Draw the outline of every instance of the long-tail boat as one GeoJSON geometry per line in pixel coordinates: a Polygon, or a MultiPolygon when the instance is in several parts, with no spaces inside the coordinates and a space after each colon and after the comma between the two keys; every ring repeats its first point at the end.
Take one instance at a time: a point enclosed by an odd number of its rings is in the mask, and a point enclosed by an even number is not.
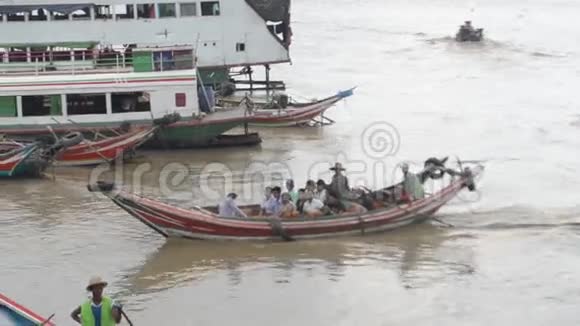
{"type": "Polygon", "coordinates": [[[7,326],[11,325],[24,326],[52,326],[56,325],[49,320],[53,317],[45,318],[25,307],[17,303],[4,295],[0,293],[0,325],[7,325],[4,323],[8,323],[7,326]]]}
{"type": "Polygon", "coordinates": [[[0,145],[0,177],[39,177],[50,164],[52,158],[47,153],[45,148],[39,143],[36,142],[16,147],[5,147],[0,145]]]}
{"type": "MultiPolygon", "coordinates": [[[[389,201],[394,197],[381,195],[385,193],[394,194],[397,185],[375,191],[376,199],[372,209],[360,214],[332,215],[319,218],[298,217],[294,218],[259,218],[260,205],[240,206],[250,218],[219,217],[216,206],[186,209],[167,204],[155,199],[145,197],[118,189],[115,185],[102,182],[88,186],[89,191],[101,192],[117,205],[146,225],[165,237],[179,237],[195,239],[228,240],[269,240],[280,239],[289,240],[307,238],[335,237],[342,235],[352,235],[386,231],[415,223],[426,221],[445,204],[452,199],[464,188],[475,190],[474,180],[482,171],[484,166],[478,165],[471,168],[467,167],[458,171],[441,168],[438,178],[447,173],[451,176],[449,184],[427,197],[409,202],[389,201]]],[[[423,182],[434,174],[421,174],[427,177],[422,178],[423,182]]]]}
{"type": "MultiPolygon", "coordinates": [[[[96,141],[84,139],[80,133],[70,133],[63,138],[73,139],[75,137],[82,137],[76,145],[68,147],[59,147],[55,145],[56,149],[47,165],[53,164],[56,166],[85,166],[111,162],[126,155],[131,152],[146,141],[153,135],[155,128],[147,128],[143,129],[138,129],[112,137],[107,137],[96,141]]],[[[29,147],[35,144],[30,142],[22,141],[6,140],[0,142],[0,149],[11,149],[15,152],[29,147]]]]}
{"type": "MultiPolygon", "coordinates": [[[[83,134],[76,132],[69,133],[60,139],[55,135],[56,142],[52,147],[52,152],[50,155],[54,165],[59,166],[82,166],[95,165],[103,163],[109,163],[120,158],[126,157],[136,149],[152,137],[158,129],[165,127],[174,123],[180,119],[179,115],[174,114],[163,117],[154,121],[154,126],[150,127],[139,127],[131,129],[125,126],[126,132],[122,133],[118,133],[114,136],[104,136],[98,132],[94,132],[95,140],[89,140],[84,138],[83,134]]],[[[24,148],[32,143],[26,141],[2,140],[0,143],[0,150],[15,150],[24,148]]]]}
{"type": "Polygon", "coordinates": [[[279,94],[272,97],[270,101],[261,101],[257,98],[252,98],[248,96],[241,98],[234,99],[220,98],[219,103],[227,107],[232,105],[245,106],[254,111],[249,126],[264,127],[286,127],[312,125],[323,125],[335,122],[330,119],[323,116],[325,112],[338,102],[353,95],[354,88],[341,91],[336,94],[320,100],[316,100],[308,102],[299,102],[291,101],[288,96],[279,94]]]}
{"type": "Polygon", "coordinates": [[[108,137],[104,139],[96,141],[84,140],[79,144],[71,147],[56,155],[55,160],[55,165],[60,166],[79,166],[94,165],[111,162],[126,155],[134,150],[152,137],[156,129],[154,126],[150,128],[138,129],[113,137],[108,137]]]}

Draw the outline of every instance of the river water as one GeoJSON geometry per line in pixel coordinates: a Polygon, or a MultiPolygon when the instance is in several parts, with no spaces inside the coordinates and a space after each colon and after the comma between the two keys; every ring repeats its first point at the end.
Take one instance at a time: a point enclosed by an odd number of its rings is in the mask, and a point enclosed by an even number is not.
{"type": "Polygon", "coordinates": [[[135,325],[411,325],[578,325],[580,258],[577,254],[580,243],[580,99],[577,88],[580,70],[580,24],[576,18],[580,3],[571,0],[487,1],[417,0],[411,1],[293,0],[293,66],[274,66],[273,76],[286,80],[291,92],[308,98],[319,97],[356,85],[355,95],[328,112],[337,124],[321,129],[260,129],[265,140],[261,147],[168,152],[147,152],[118,175],[133,189],[184,206],[211,204],[225,187],[242,193],[242,201],[258,201],[263,184],[277,184],[290,174],[299,184],[337,160],[344,162],[353,182],[376,186],[398,178],[393,169],[400,161],[420,162],[427,157],[449,155],[486,162],[486,170],[476,194],[464,194],[439,213],[439,218],[455,226],[450,228],[435,224],[413,226],[382,235],[290,243],[217,243],[189,241],[167,241],[100,197],[84,190],[91,170],[57,170],[55,180],[1,181],[0,248],[0,291],[45,315],[55,314],[59,325],[73,325],[67,314],[87,297],[83,289],[90,276],[98,273],[109,281],[108,293],[123,302],[135,325]],[[488,40],[482,44],[455,44],[451,37],[463,19],[472,19],[475,25],[485,27],[488,40]]]}

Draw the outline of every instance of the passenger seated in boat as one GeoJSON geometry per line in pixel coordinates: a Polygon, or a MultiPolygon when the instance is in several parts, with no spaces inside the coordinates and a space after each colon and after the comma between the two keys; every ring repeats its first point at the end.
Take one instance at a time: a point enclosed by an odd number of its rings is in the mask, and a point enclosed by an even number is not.
{"type": "Polygon", "coordinates": [[[330,212],[328,208],[324,204],[323,202],[318,199],[314,198],[314,193],[306,191],[305,196],[305,201],[303,207],[303,211],[306,216],[311,217],[318,217],[326,215],[330,212]]]}
{"type": "Polygon", "coordinates": [[[286,187],[287,191],[290,196],[293,203],[296,204],[298,200],[298,191],[297,193],[294,189],[295,186],[294,181],[295,180],[290,179],[286,180],[286,187]]]}
{"type": "Polygon", "coordinates": [[[268,201],[270,200],[272,192],[272,188],[270,187],[266,187],[264,193],[264,197],[260,207],[261,208],[260,215],[264,215],[265,213],[265,208],[268,201]]]}
{"type": "Polygon", "coordinates": [[[316,182],[315,184],[314,180],[308,180],[306,183],[305,189],[308,193],[309,192],[315,193],[316,191],[316,182]]]}
{"type": "Polygon", "coordinates": [[[321,179],[320,178],[317,182],[316,192],[314,193],[314,197],[325,203],[327,202],[328,194],[326,189],[327,187],[326,183],[321,179]]]}
{"type": "Polygon", "coordinates": [[[219,216],[224,217],[236,217],[247,218],[247,215],[236,205],[238,204],[234,201],[238,198],[236,193],[229,193],[226,197],[219,205],[218,210],[219,216]]]}
{"type": "Polygon", "coordinates": [[[303,188],[302,188],[298,190],[298,199],[296,203],[296,208],[299,213],[299,214],[303,214],[303,206],[306,199],[305,194],[306,190],[303,188]]]}
{"type": "Polygon", "coordinates": [[[355,202],[349,201],[343,201],[343,206],[344,204],[345,210],[340,214],[344,215],[355,214],[362,214],[367,212],[369,210],[363,206],[355,202]]]}
{"type": "Polygon", "coordinates": [[[422,185],[418,177],[413,173],[409,172],[409,166],[407,163],[403,163],[401,167],[404,176],[403,183],[403,187],[401,196],[401,200],[406,201],[412,201],[424,198],[424,190],[422,185]]]}
{"type": "Polygon", "coordinates": [[[474,32],[474,29],[472,25],[471,21],[465,21],[464,25],[463,26],[463,27],[467,32],[472,33],[474,32]]]}
{"type": "Polygon", "coordinates": [[[294,203],[292,201],[291,197],[289,193],[283,193],[281,196],[282,204],[282,208],[281,206],[279,214],[278,216],[282,218],[288,218],[297,217],[299,214],[294,203]]]}
{"type": "Polygon", "coordinates": [[[277,186],[272,188],[271,195],[268,201],[265,203],[264,212],[266,216],[277,216],[279,213],[282,207],[281,194],[281,188],[277,186]]]}

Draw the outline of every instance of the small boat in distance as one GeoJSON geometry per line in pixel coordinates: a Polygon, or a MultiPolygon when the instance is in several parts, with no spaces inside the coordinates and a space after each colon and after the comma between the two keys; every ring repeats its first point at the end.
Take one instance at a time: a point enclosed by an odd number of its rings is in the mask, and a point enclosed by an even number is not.
{"type": "Polygon", "coordinates": [[[483,39],[483,28],[478,28],[476,29],[472,26],[471,21],[465,21],[465,23],[459,27],[459,29],[456,34],[455,38],[457,42],[481,42],[483,39]]]}
{"type": "Polygon", "coordinates": [[[308,238],[319,238],[382,232],[412,224],[426,221],[445,204],[456,196],[462,189],[467,188],[471,191],[475,189],[474,179],[480,175],[484,166],[476,165],[472,169],[468,167],[459,171],[455,171],[440,166],[436,174],[426,173],[422,180],[439,178],[448,173],[451,179],[448,185],[429,196],[415,201],[402,203],[397,200],[393,201],[397,185],[373,192],[373,209],[361,214],[333,215],[317,218],[300,217],[292,218],[257,217],[260,210],[260,205],[241,206],[248,216],[255,216],[250,218],[234,218],[222,217],[218,215],[216,206],[187,209],[176,207],[154,199],[144,197],[117,189],[114,184],[100,183],[88,186],[89,191],[102,193],[135,218],[165,237],[180,237],[194,239],[219,240],[290,240],[308,238]]]}
{"type": "Polygon", "coordinates": [[[54,315],[50,316],[49,318],[45,318],[37,314],[0,293],[0,325],[7,326],[11,325],[24,326],[54,326],[55,324],[50,321],[54,315]]]}

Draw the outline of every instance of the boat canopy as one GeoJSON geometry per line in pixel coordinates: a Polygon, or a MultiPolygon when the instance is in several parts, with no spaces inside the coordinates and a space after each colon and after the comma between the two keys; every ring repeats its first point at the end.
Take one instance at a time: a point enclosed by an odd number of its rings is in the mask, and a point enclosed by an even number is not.
{"type": "Polygon", "coordinates": [[[290,5],[290,0],[245,0],[264,20],[269,21],[285,21],[289,15],[290,5]]]}
{"type": "Polygon", "coordinates": [[[34,10],[43,9],[52,12],[57,12],[63,14],[69,14],[74,12],[80,10],[95,6],[95,3],[79,3],[77,4],[48,4],[26,5],[4,5],[0,6],[0,14],[6,14],[8,15],[34,11],[34,10]]]}

